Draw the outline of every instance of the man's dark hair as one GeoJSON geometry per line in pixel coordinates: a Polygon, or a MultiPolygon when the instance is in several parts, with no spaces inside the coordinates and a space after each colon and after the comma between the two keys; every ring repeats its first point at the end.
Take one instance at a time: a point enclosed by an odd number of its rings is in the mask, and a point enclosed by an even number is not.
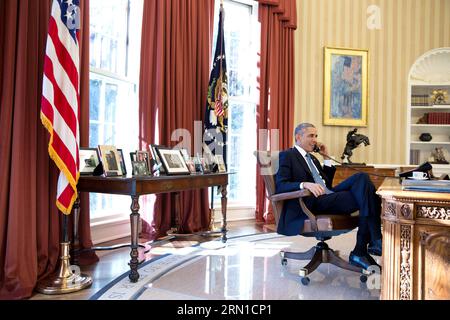
{"type": "Polygon", "coordinates": [[[303,134],[303,130],[309,127],[311,127],[315,128],[315,126],[313,124],[309,123],[302,123],[298,125],[295,129],[295,131],[294,136],[298,134],[299,132],[302,136],[303,134]]]}

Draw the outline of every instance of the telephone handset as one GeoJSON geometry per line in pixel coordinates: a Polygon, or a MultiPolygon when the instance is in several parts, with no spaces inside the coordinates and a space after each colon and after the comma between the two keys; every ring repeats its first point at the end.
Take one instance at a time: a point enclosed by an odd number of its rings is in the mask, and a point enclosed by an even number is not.
{"type": "Polygon", "coordinates": [[[313,152],[315,152],[319,153],[320,151],[320,147],[319,149],[318,145],[314,145],[313,152]]]}

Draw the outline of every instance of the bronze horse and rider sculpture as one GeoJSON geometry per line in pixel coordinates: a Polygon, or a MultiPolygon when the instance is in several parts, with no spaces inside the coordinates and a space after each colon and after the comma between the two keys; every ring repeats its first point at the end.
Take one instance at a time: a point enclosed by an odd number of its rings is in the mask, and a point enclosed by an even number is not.
{"type": "Polygon", "coordinates": [[[357,132],[357,128],[355,128],[347,133],[347,142],[342,155],[340,159],[344,160],[346,156],[348,164],[352,164],[356,165],[350,159],[350,158],[353,154],[352,150],[356,148],[362,143],[366,146],[371,144],[368,137],[362,134],[355,133],[357,132]]]}

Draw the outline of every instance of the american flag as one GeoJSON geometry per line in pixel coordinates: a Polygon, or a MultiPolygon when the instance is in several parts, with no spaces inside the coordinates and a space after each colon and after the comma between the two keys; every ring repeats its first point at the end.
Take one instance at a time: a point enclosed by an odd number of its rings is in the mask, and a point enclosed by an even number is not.
{"type": "Polygon", "coordinates": [[[41,121],[50,133],[50,139],[48,150],[50,156],[56,164],[60,171],[58,180],[56,206],[65,214],[70,214],[74,202],[77,196],[77,184],[79,176],[79,66],[79,31],[80,19],[79,0],[53,0],[48,30],[45,61],[44,65],[43,90],[41,104],[41,121]]]}

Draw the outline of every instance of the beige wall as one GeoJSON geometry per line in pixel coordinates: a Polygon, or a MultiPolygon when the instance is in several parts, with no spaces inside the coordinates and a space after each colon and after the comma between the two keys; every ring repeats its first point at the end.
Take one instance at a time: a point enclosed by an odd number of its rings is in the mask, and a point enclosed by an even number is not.
{"type": "Polygon", "coordinates": [[[368,126],[359,128],[358,132],[366,135],[370,138],[371,146],[361,147],[355,150],[351,160],[377,164],[402,164],[406,162],[405,146],[406,140],[406,127],[407,79],[409,70],[416,59],[431,48],[450,46],[450,0],[297,0],[298,20],[298,28],[295,33],[296,51],[295,69],[296,73],[295,114],[294,125],[303,122],[313,122],[319,129],[319,140],[327,144],[330,150],[330,154],[340,157],[346,142],[346,134],[352,127],[323,126],[323,46],[345,47],[369,50],[369,99],[368,126]],[[381,11],[381,30],[369,30],[366,23],[368,16],[367,11],[368,5],[377,5],[381,11]]]}

